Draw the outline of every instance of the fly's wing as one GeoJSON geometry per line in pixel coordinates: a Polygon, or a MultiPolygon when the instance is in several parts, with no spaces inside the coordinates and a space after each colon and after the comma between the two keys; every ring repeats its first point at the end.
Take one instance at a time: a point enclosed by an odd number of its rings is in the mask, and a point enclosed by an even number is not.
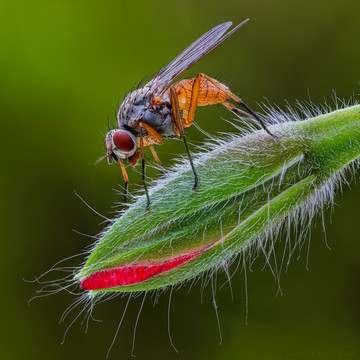
{"type": "Polygon", "coordinates": [[[232,22],[227,22],[219,25],[210,30],[199,38],[174,59],[170,64],[160,70],[158,74],[147,84],[150,86],[152,92],[158,96],[164,93],[168,88],[174,79],[175,79],[192,66],[221,43],[225,40],[249,20],[248,18],[226,34],[225,34],[232,24],[232,22]]]}

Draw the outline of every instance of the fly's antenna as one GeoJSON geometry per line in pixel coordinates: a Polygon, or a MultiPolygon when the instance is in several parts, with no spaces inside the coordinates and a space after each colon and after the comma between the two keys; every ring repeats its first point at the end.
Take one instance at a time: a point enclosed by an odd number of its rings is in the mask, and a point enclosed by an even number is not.
{"type": "Polygon", "coordinates": [[[96,165],[100,163],[102,161],[107,158],[107,155],[105,155],[100,157],[95,161],[94,165],[96,165]]]}

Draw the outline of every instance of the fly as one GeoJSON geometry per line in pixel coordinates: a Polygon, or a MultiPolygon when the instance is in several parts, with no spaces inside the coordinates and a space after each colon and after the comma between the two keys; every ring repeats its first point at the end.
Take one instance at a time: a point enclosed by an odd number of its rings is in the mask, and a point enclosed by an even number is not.
{"type": "Polygon", "coordinates": [[[237,96],[232,93],[229,88],[216,80],[202,73],[193,78],[183,79],[173,83],[174,80],[220,44],[236,31],[250,19],[247,19],[228,32],[232,22],[221,24],[208,31],[188,47],[169,64],[158,72],[156,76],[144,86],[128,94],[119,109],[117,117],[117,128],[108,132],[105,138],[108,163],[119,162],[125,183],[125,201],[127,196],[128,178],[124,163],[126,159],[134,166],[140,156],[142,163],[142,179],[147,199],[147,210],[151,204],[146,183],[144,147],[149,147],[156,162],[163,167],[152,145],[161,145],[164,138],[171,138],[178,137],[183,139],[191,167],[194,175],[195,180],[192,190],[196,190],[198,183],[198,176],[192,160],[186,139],[184,129],[192,125],[197,107],[217,104],[221,104],[231,111],[242,115],[254,117],[268,134],[276,138],[267,128],[263,121],[237,96]],[[232,100],[244,108],[246,112],[237,108],[227,100],[232,100]]]}

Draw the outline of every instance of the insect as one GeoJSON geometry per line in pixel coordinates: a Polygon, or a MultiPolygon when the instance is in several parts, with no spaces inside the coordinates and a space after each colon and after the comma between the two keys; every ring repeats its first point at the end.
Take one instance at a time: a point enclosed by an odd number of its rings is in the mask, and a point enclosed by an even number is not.
{"type": "Polygon", "coordinates": [[[173,83],[174,80],[230,36],[250,19],[247,19],[228,32],[233,22],[227,22],[219,25],[210,30],[195,41],[165,67],[160,70],[155,77],[144,86],[133,91],[126,96],[118,111],[117,118],[117,129],[110,130],[105,137],[105,145],[107,149],[107,157],[108,163],[119,162],[125,183],[125,201],[127,196],[128,180],[124,160],[128,160],[134,166],[140,156],[142,163],[142,179],[147,199],[147,210],[151,204],[146,183],[144,147],[149,147],[156,162],[163,167],[152,145],[159,145],[163,143],[163,138],[170,138],[179,137],[183,139],[195,180],[193,190],[198,186],[198,177],[185,136],[184,128],[192,126],[197,106],[221,104],[231,111],[243,115],[254,117],[268,134],[274,137],[260,118],[237,96],[232,93],[229,88],[216,80],[200,72],[195,78],[183,79],[173,83]],[[246,112],[239,109],[226,100],[232,100],[244,108],[246,112]]]}

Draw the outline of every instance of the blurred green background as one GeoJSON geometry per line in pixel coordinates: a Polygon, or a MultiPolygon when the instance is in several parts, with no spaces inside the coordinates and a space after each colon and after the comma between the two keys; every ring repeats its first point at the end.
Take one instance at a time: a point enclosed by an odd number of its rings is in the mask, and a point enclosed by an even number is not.
{"type": "MultiPolygon", "coordinates": [[[[94,317],[104,322],[91,322],[87,335],[78,321],[70,330],[64,345],[60,344],[71,317],[63,324],[58,324],[62,311],[73,302],[73,296],[63,293],[26,303],[40,286],[23,282],[35,278],[59,260],[80,252],[91,243],[90,239],[74,233],[72,229],[93,235],[102,229],[101,219],[83,205],[74,193],[74,189],[99,212],[111,217],[115,209],[112,203],[120,199],[113,189],[119,189],[120,170],[104,161],[94,167],[95,160],[104,154],[103,139],[109,114],[113,120],[118,101],[133,84],[166,64],[195,39],[215,25],[230,20],[237,23],[248,17],[252,20],[186,74],[191,76],[200,71],[215,76],[219,76],[255,110],[264,98],[283,107],[285,98],[292,104],[298,99],[320,103],[336,89],[338,96],[347,98],[359,93],[360,33],[359,19],[360,2],[355,0],[331,1],[302,0],[204,1],[53,1],[1,1],[0,6],[0,128],[2,164],[1,179],[2,276],[0,357],[6,359],[104,359],[125,305],[125,299],[118,298],[95,308],[94,317]]],[[[307,243],[299,260],[294,257],[288,271],[280,276],[284,296],[277,295],[277,284],[267,267],[262,271],[265,259],[261,256],[248,274],[249,315],[246,325],[244,275],[239,270],[232,280],[233,300],[228,285],[217,292],[217,300],[223,340],[220,346],[215,312],[212,305],[211,286],[205,290],[201,304],[200,284],[173,292],[171,311],[172,337],[181,354],[176,354],[168,341],[167,318],[168,293],[160,297],[158,304],[153,308],[153,297],[146,302],[138,324],[135,353],[141,359],[251,359],[360,358],[360,269],[359,214],[360,186],[353,183],[351,191],[347,188],[336,197],[335,212],[330,223],[330,210],[325,213],[327,238],[331,251],[327,249],[320,219],[314,224],[307,269],[307,243]]],[[[134,324],[141,301],[139,297],[132,301],[110,358],[130,358],[134,324]]],[[[231,120],[232,115],[221,107],[201,108],[197,115],[197,124],[214,135],[220,131],[236,131],[219,117],[231,120]]],[[[167,141],[157,152],[167,167],[184,149],[179,141],[167,141]]],[[[205,137],[194,126],[188,132],[193,144],[201,143],[205,137]]],[[[138,171],[129,170],[133,191],[140,182],[138,171]]],[[[84,259],[76,257],[69,265],[78,265],[84,259]]],[[[225,275],[218,275],[218,288],[226,279],[225,275]]],[[[281,259],[283,246],[279,242],[276,252],[281,259]]],[[[149,175],[157,176],[157,172],[149,169],[149,175]]]]}

